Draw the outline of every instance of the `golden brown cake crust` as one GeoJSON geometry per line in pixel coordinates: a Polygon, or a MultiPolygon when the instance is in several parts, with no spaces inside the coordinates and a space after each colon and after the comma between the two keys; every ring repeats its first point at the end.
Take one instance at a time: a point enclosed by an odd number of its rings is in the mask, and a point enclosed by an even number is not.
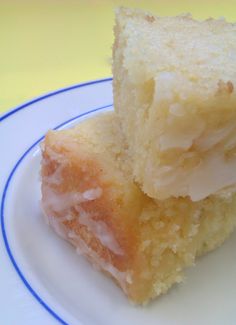
{"type": "MultiPolygon", "coordinates": [[[[138,291],[138,286],[133,287],[129,283],[129,271],[135,268],[136,272],[133,277],[138,276],[139,271],[139,267],[145,263],[145,257],[141,255],[137,255],[137,247],[140,241],[140,237],[139,224],[134,219],[137,213],[128,210],[128,203],[120,192],[119,185],[113,177],[108,178],[106,168],[92,152],[88,153],[88,148],[79,141],[72,146],[62,132],[54,132],[50,131],[47,135],[44,142],[42,170],[42,199],[44,212],[49,218],[55,218],[55,220],[61,220],[66,229],[67,235],[67,239],[76,246],[80,246],[77,240],[80,238],[86,246],[86,251],[81,247],[82,252],[93,264],[107,272],[106,267],[102,268],[102,264],[114,267],[114,278],[116,281],[131,298],[135,300],[132,296],[132,291],[138,291]],[[77,205],[72,201],[70,206],[66,206],[55,210],[55,197],[59,200],[66,194],[68,201],[68,193],[88,193],[94,190],[98,191],[100,196],[95,199],[86,199],[77,205]],[[102,226],[111,238],[109,239],[112,249],[101,243],[101,241],[86,225],[79,223],[78,216],[81,213],[86,215],[92,223],[102,223],[102,226]],[[60,181],[52,181],[56,174],[58,175],[58,170],[60,170],[60,181]],[[96,252],[96,258],[94,258],[90,252],[96,252]],[[62,220],[69,214],[69,220],[62,220]],[[52,205],[49,197],[53,195],[52,205]],[[114,195],[114,188],[117,190],[114,195]],[[127,277],[128,281],[124,278],[127,277]]],[[[133,195],[138,201],[140,194],[135,185],[129,184],[133,191],[133,195]]],[[[101,236],[106,236],[106,234],[101,234],[101,236]]],[[[108,272],[112,277],[112,272],[108,272]]]]}

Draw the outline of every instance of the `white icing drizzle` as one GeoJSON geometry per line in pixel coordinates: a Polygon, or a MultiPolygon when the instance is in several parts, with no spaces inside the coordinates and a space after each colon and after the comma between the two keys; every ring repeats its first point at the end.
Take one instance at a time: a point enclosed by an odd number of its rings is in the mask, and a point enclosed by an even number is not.
{"type": "Polygon", "coordinates": [[[132,284],[132,275],[130,271],[126,271],[124,272],[120,271],[112,265],[107,262],[103,259],[98,256],[95,251],[94,251],[82,240],[80,236],[73,231],[70,230],[65,226],[61,223],[61,218],[52,217],[48,217],[47,219],[52,227],[59,236],[68,241],[74,246],[76,247],[76,252],[80,255],[84,255],[90,258],[90,260],[92,263],[93,267],[99,270],[103,270],[109,273],[112,277],[116,279],[124,291],[127,292],[127,284],[132,284]]]}
{"type": "Polygon", "coordinates": [[[66,226],[65,226],[54,217],[50,217],[48,218],[49,222],[49,223],[55,231],[59,236],[66,240],[67,238],[67,231],[68,233],[66,226]]]}
{"type": "Polygon", "coordinates": [[[72,244],[76,246],[76,252],[80,255],[85,255],[91,258],[93,265],[96,269],[103,270],[109,273],[117,280],[124,291],[127,292],[127,283],[131,284],[132,282],[132,277],[130,272],[128,271],[124,272],[120,271],[112,265],[108,263],[98,256],[78,235],[71,231],[70,231],[68,235],[69,238],[72,239],[72,244]]]}
{"type": "Polygon", "coordinates": [[[99,188],[96,188],[90,189],[82,193],[84,199],[89,201],[94,200],[100,197],[101,197],[102,193],[102,189],[98,187],[99,188]]]}
{"type": "Polygon", "coordinates": [[[59,165],[54,172],[55,173],[53,173],[47,177],[47,181],[51,184],[59,185],[62,181],[62,171],[64,168],[64,166],[63,165],[59,165]]]}
{"type": "Polygon", "coordinates": [[[77,208],[76,208],[79,213],[79,223],[83,225],[87,226],[88,230],[94,234],[104,246],[108,248],[113,252],[118,255],[123,255],[123,251],[114,237],[106,223],[102,221],[97,221],[93,220],[91,214],[87,213],[81,206],[77,206],[77,208]]]}
{"type": "Polygon", "coordinates": [[[86,191],[81,193],[77,192],[61,193],[57,193],[47,186],[44,186],[44,195],[47,199],[43,200],[43,207],[45,211],[53,211],[58,212],[64,216],[60,218],[61,222],[74,219],[70,212],[71,206],[77,210],[78,214],[77,218],[79,223],[86,226],[90,232],[94,234],[94,235],[102,244],[113,252],[118,255],[123,255],[123,251],[118,243],[114,237],[111,231],[107,225],[104,221],[96,221],[92,219],[93,215],[87,212],[82,208],[80,204],[84,202],[91,201],[99,198],[102,194],[102,189],[98,187],[86,191]]]}
{"type": "Polygon", "coordinates": [[[45,186],[44,189],[44,196],[47,198],[44,202],[45,209],[49,208],[53,208],[54,211],[56,211],[60,212],[70,208],[70,207],[75,206],[81,203],[97,199],[98,198],[102,195],[102,189],[98,187],[81,193],[77,192],[57,193],[47,186],[45,186]]]}

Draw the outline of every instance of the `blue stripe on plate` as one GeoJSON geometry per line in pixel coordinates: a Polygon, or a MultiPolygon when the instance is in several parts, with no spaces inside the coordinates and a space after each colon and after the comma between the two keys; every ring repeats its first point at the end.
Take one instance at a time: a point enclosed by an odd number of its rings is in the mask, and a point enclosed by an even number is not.
{"type": "MultiPolygon", "coordinates": [[[[42,136],[27,149],[24,153],[19,159],[10,173],[4,188],[1,201],[1,230],[6,250],[11,261],[17,273],[22,281],[26,287],[38,302],[59,322],[64,325],[70,325],[65,321],[54,311],[45,303],[39,295],[32,287],[25,277],[23,273],[19,267],[14,257],[9,244],[5,227],[5,218],[4,214],[5,204],[7,193],[11,181],[17,169],[23,160],[29,153],[39,142],[43,140],[44,136],[42,136]]],[[[78,88],[102,82],[110,81],[113,79],[109,78],[108,79],[104,79],[76,85],[74,86],[62,89],[35,99],[25,104],[14,109],[6,114],[0,118],[0,122],[18,111],[27,107],[34,103],[45,99],[63,92],[69,91],[78,88]]],[[[106,108],[112,107],[113,104],[110,104],[91,110],[72,118],[66,121],[54,128],[55,130],[77,119],[95,112],[102,110],[106,108]]]]}
{"type": "Polygon", "coordinates": [[[75,85],[63,88],[60,89],[49,93],[39,97],[32,99],[34,100],[29,101],[24,104],[17,107],[0,116],[0,122],[2,121],[13,114],[35,103],[45,99],[56,95],[62,93],[79,88],[90,85],[97,84],[109,81],[112,81],[112,78],[104,78],[106,79],[101,79],[88,82],[84,83],[80,83],[75,85]]]}

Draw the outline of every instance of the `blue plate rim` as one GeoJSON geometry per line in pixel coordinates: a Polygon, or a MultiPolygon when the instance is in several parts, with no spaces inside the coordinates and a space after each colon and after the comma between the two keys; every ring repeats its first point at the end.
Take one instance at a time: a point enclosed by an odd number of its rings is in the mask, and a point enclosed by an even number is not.
{"type": "Polygon", "coordinates": [[[30,100],[25,102],[25,103],[15,107],[15,108],[8,110],[6,113],[0,114],[0,122],[4,120],[10,116],[27,107],[32,105],[33,104],[43,100],[50,97],[69,91],[79,88],[95,84],[97,84],[105,82],[111,81],[114,79],[111,77],[106,77],[108,78],[97,79],[89,81],[76,84],[71,86],[60,88],[54,91],[52,91],[34,98],[30,100]]]}
{"type": "MultiPolygon", "coordinates": [[[[11,171],[3,188],[1,199],[0,219],[1,231],[5,248],[8,256],[16,272],[25,286],[28,290],[33,296],[47,311],[52,316],[59,322],[64,325],[70,325],[60,316],[46,303],[43,300],[39,295],[32,287],[26,278],[18,265],[10,247],[9,242],[7,236],[5,225],[5,217],[4,212],[7,193],[9,187],[12,179],[17,169],[23,160],[38,143],[44,139],[44,134],[36,141],[23,153],[14,166],[11,171]]],[[[29,101],[22,105],[16,107],[9,111],[5,114],[0,117],[0,122],[11,116],[19,111],[28,107],[35,103],[64,92],[70,91],[78,88],[104,82],[111,81],[113,78],[105,78],[78,84],[73,86],[68,87],[57,90],[41,96],[29,101]]],[[[54,130],[58,129],[75,120],[85,116],[102,110],[113,106],[113,103],[111,103],[85,112],[67,120],[60,124],[55,127],[54,130]]]]}

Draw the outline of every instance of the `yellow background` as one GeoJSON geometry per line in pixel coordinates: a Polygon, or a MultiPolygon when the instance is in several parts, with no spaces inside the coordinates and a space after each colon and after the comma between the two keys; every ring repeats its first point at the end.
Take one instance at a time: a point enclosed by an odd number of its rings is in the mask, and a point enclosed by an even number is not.
{"type": "Polygon", "coordinates": [[[52,90],[87,80],[94,79],[111,75],[111,49],[113,38],[114,8],[120,5],[141,8],[152,11],[159,15],[174,15],[185,12],[191,12],[197,18],[217,17],[224,16],[230,21],[236,21],[236,0],[191,0],[121,1],[82,1],[68,0],[34,1],[26,0],[18,1],[0,0],[0,107],[1,113],[33,97],[52,90]]]}

